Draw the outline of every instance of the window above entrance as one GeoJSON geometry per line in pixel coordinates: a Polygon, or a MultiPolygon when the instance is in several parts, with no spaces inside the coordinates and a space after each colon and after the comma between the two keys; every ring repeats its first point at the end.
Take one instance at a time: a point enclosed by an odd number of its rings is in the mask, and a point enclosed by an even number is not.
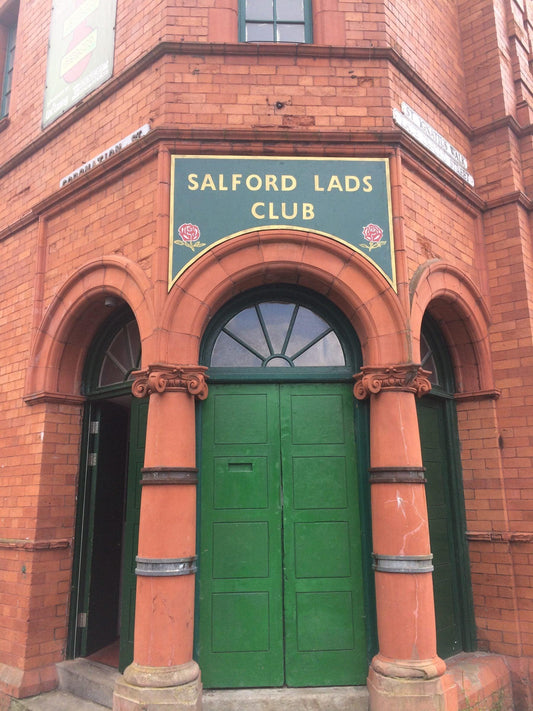
{"type": "Polygon", "coordinates": [[[344,366],[346,362],[341,344],[332,326],[310,309],[298,304],[278,301],[265,301],[245,308],[231,318],[222,328],[215,342],[211,359],[211,367],[282,367],[315,366],[344,366]]]}
{"type": "Polygon", "coordinates": [[[200,363],[208,367],[210,382],[317,381],[351,382],[361,363],[360,345],[353,328],[342,312],[324,296],[302,287],[284,284],[278,284],[245,291],[226,304],[211,320],[203,337],[200,352],[200,363]]]}
{"type": "Polygon", "coordinates": [[[132,373],[140,368],[141,356],[141,344],[138,326],[131,310],[127,306],[118,309],[102,326],[96,335],[90,349],[85,368],[83,381],[83,391],[84,395],[109,396],[112,391],[114,397],[119,391],[126,393],[130,391],[131,385],[132,373]]]}
{"type": "Polygon", "coordinates": [[[123,326],[114,337],[105,352],[100,369],[98,381],[98,386],[103,387],[117,383],[121,383],[131,378],[133,371],[139,368],[141,351],[140,338],[138,328],[135,321],[131,321],[123,326]]]}

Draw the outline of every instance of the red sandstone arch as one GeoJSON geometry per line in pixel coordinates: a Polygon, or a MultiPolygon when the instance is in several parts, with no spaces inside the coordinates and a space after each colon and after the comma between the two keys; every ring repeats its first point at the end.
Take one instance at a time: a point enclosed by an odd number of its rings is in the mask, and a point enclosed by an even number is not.
{"type": "Polygon", "coordinates": [[[200,341],[208,321],[229,298],[253,287],[275,283],[286,283],[304,286],[326,297],[338,306],[352,323],[360,339],[365,365],[383,365],[403,363],[409,360],[406,321],[397,296],[385,279],[369,261],[336,240],[309,232],[279,229],[248,233],[218,244],[193,263],[178,280],[172,290],[162,320],[162,328],[167,340],[166,360],[170,362],[197,363],[200,341]]]}
{"type": "Polygon", "coordinates": [[[457,392],[489,391],[494,390],[488,333],[489,313],[480,292],[471,279],[458,269],[440,260],[434,260],[421,266],[414,275],[411,284],[411,319],[413,352],[412,357],[414,361],[420,361],[420,336],[422,319],[426,311],[435,318],[449,347],[454,368],[457,392]]]}
{"type": "Polygon", "coordinates": [[[43,393],[50,394],[79,395],[80,391],[82,372],[87,350],[98,327],[109,314],[104,302],[106,296],[114,296],[128,303],[136,317],[143,344],[155,330],[154,308],[151,299],[151,283],[140,267],[124,257],[117,255],[112,255],[88,263],[76,271],[61,287],[48,308],[32,344],[29,369],[27,377],[26,390],[28,397],[43,393]]]}

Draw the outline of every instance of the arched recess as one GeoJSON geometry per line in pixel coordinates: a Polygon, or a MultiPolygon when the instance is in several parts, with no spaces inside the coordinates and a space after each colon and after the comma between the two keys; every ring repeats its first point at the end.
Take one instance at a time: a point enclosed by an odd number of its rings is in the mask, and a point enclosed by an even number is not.
{"type": "Polygon", "coordinates": [[[143,346],[143,356],[154,358],[150,348],[155,327],[155,314],[151,296],[151,283],[141,268],[126,258],[118,255],[111,255],[88,263],[76,271],[62,286],[52,300],[35,335],[32,345],[26,384],[27,399],[45,394],[79,395],[82,381],[82,373],[89,346],[98,328],[110,314],[111,310],[126,302],[136,316],[143,346]]]}
{"type": "Polygon", "coordinates": [[[406,316],[403,312],[398,297],[384,278],[370,262],[341,243],[315,233],[280,229],[244,234],[221,243],[203,255],[190,266],[173,287],[162,320],[162,337],[166,339],[166,348],[162,346],[162,354],[167,355],[169,363],[176,359],[167,354],[180,353],[181,363],[197,363],[201,337],[209,320],[231,298],[252,288],[277,283],[293,284],[305,287],[325,296],[345,314],[359,337],[365,365],[387,365],[408,362],[410,356],[407,341],[406,316]]]}
{"type": "Polygon", "coordinates": [[[433,260],[420,266],[411,282],[411,322],[413,353],[411,358],[417,363],[420,359],[420,336],[423,317],[429,312],[437,324],[447,344],[453,365],[456,391],[460,393],[493,391],[494,386],[492,372],[488,332],[489,316],[488,309],[480,292],[472,280],[458,269],[440,260],[433,260]]]}
{"type": "Polygon", "coordinates": [[[305,288],[279,284],[248,290],[231,300],[211,321],[202,342],[201,363],[209,367],[209,395],[199,411],[201,448],[199,459],[199,552],[197,586],[197,629],[196,652],[205,688],[275,686],[317,686],[364,683],[367,673],[372,619],[369,529],[368,453],[366,408],[353,398],[353,373],[361,367],[357,339],[349,323],[328,300],[305,288]]]}
{"type": "Polygon", "coordinates": [[[413,359],[422,361],[422,366],[431,372],[432,391],[418,402],[418,416],[423,463],[426,469],[426,489],[431,546],[434,557],[434,591],[436,615],[438,653],[445,658],[462,651],[475,650],[475,631],[466,528],[465,504],[456,407],[456,395],[461,393],[470,398],[481,399],[494,394],[488,337],[489,313],[481,295],[474,283],[458,269],[439,260],[435,260],[421,266],[413,278],[411,287],[413,359]]]}

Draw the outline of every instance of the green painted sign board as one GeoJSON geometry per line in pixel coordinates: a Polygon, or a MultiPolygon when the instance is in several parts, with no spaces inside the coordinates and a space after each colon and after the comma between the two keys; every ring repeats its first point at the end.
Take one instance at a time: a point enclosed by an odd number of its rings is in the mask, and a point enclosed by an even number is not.
{"type": "Polygon", "coordinates": [[[263,158],[236,156],[172,156],[170,231],[169,289],[186,269],[203,253],[223,241],[242,234],[261,230],[284,229],[312,231],[343,243],[372,262],[395,289],[396,285],[388,158],[263,158]]]}

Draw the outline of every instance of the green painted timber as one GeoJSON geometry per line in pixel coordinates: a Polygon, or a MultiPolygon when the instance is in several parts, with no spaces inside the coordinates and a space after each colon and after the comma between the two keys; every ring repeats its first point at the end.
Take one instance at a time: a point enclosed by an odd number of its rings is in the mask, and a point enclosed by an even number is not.
{"type": "Polygon", "coordinates": [[[198,656],[206,688],[240,687],[349,685],[364,683],[367,670],[365,619],[362,576],[361,543],[351,387],[339,383],[321,384],[294,384],[212,385],[202,413],[202,462],[200,479],[199,624],[198,656]]]}

